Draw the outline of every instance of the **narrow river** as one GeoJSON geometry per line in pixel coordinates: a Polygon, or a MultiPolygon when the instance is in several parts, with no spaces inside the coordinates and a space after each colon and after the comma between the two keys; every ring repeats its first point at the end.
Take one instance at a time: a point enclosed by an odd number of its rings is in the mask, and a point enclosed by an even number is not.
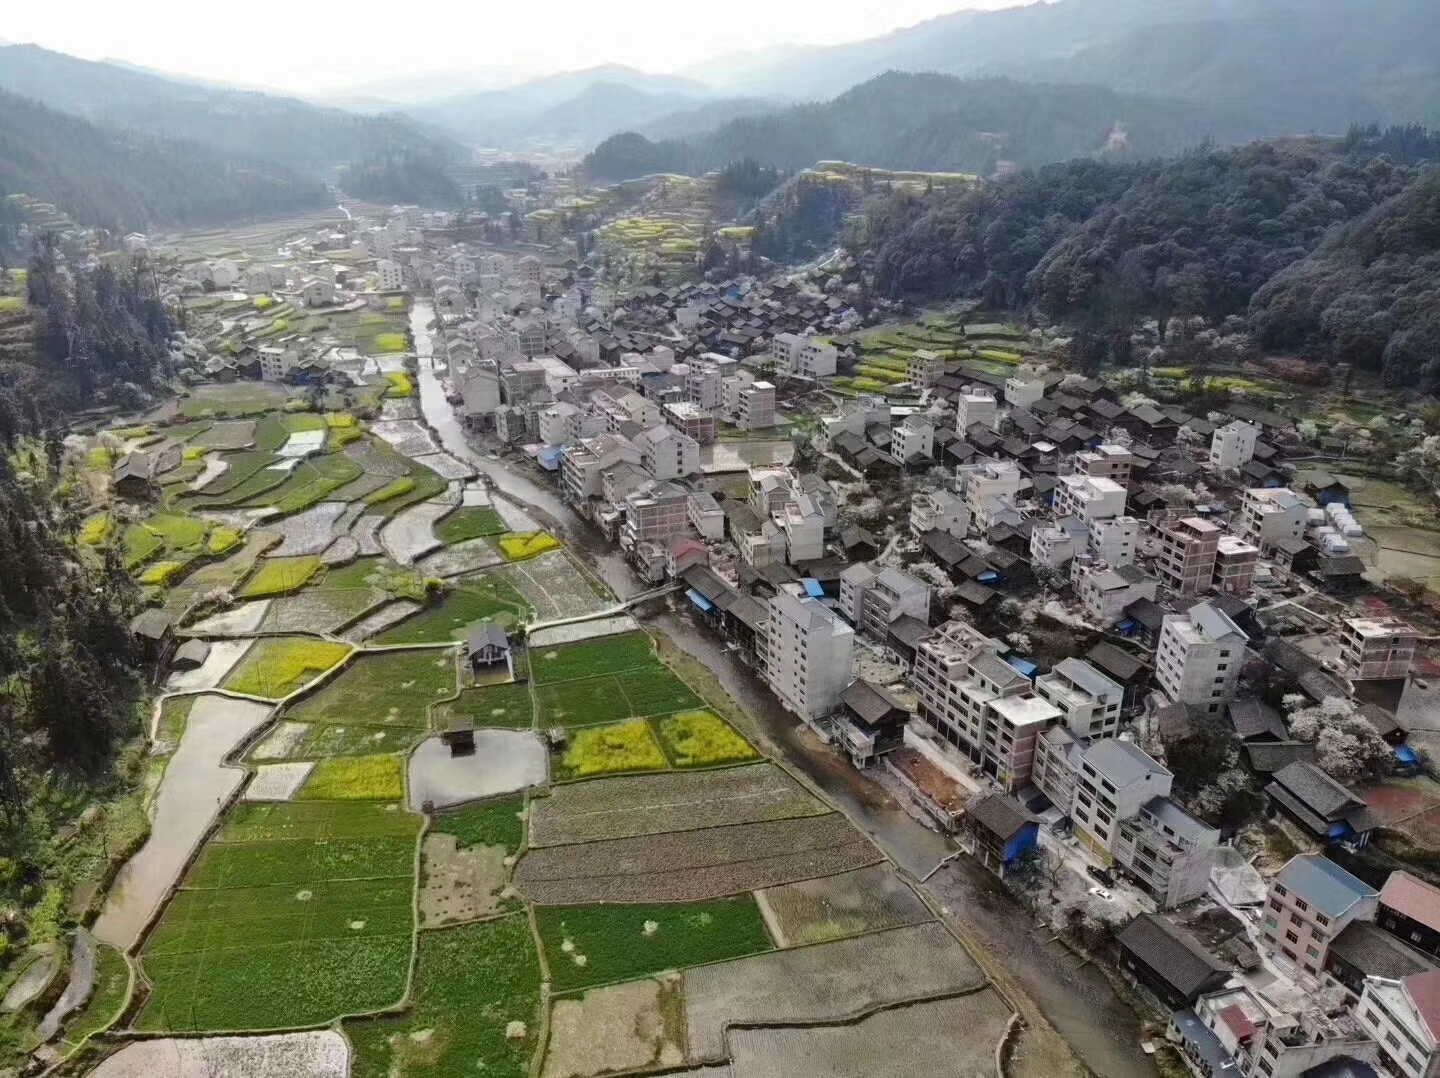
{"type": "MultiPolygon", "coordinates": [[[[1140,1020],[1096,969],[1082,966],[1059,945],[1046,945],[1023,909],[971,859],[962,857],[937,873],[927,886],[1014,976],[1082,1059],[1098,1075],[1117,1078],[1142,1078],[1159,1074],[1139,1047],[1140,1020]]],[[[880,786],[856,770],[784,709],[747,665],[689,614],[668,610],[647,614],[637,610],[635,615],[713,671],[734,699],[754,718],[772,749],[816,784],[899,864],[918,878],[926,874],[955,847],[946,837],[918,822],[880,786]]],[[[447,452],[473,466],[490,480],[496,493],[551,519],[621,599],[644,590],[623,560],[594,527],[577,517],[554,493],[471,446],[446,397],[434,365],[429,325],[434,313],[428,301],[416,301],[410,319],[417,349],[420,402],[424,416],[447,452]]]]}

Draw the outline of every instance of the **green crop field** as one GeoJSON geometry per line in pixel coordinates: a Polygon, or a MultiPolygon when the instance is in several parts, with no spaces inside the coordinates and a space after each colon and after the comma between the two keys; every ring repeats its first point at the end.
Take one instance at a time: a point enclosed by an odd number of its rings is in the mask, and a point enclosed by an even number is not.
{"type": "Polygon", "coordinates": [[[420,823],[418,818],[377,803],[359,802],[240,802],[230,814],[216,841],[231,843],[267,843],[279,841],[327,842],[350,839],[369,839],[414,838],[420,823]]]}
{"type": "Polygon", "coordinates": [[[123,954],[107,944],[97,943],[97,961],[93,991],[83,1010],[67,1028],[62,1047],[68,1050],[77,1046],[88,1037],[109,1027],[119,1016],[121,1008],[126,1001],[129,984],[129,967],[123,954]]]}
{"type": "Polygon", "coordinates": [[[493,727],[515,729],[530,729],[534,722],[534,704],[527,683],[508,683],[493,686],[469,687],[461,690],[458,698],[454,701],[436,705],[436,726],[442,729],[449,720],[462,717],[470,719],[476,727],[493,727]]]}
{"type": "Polygon", "coordinates": [[[438,643],[463,638],[466,629],[477,621],[493,620],[510,628],[531,614],[531,607],[521,594],[503,577],[491,574],[472,579],[455,588],[441,601],[418,612],[380,635],[375,642],[382,644],[405,644],[438,643]]]}
{"type": "Polygon", "coordinates": [[[134,569],[148,560],[163,549],[164,543],[159,536],[140,525],[132,524],[125,529],[122,540],[126,567],[134,569]]]}
{"type": "Polygon", "coordinates": [[[571,681],[553,682],[537,687],[536,693],[542,725],[591,726],[624,718],[666,714],[700,706],[704,703],[667,668],[657,662],[619,674],[571,681]]]}
{"type": "Polygon", "coordinates": [[[435,534],[443,543],[450,544],[468,539],[503,534],[508,530],[498,512],[490,507],[460,507],[439,521],[435,528],[435,534]]]}
{"type": "Polygon", "coordinates": [[[538,684],[595,677],[640,667],[659,665],[648,635],[639,632],[601,638],[595,640],[543,649],[532,649],[530,657],[533,677],[538,684]]]}
{"type": "Polygon", "coordinates": [[[475,1078],[526,1078],[538,1046],[540,1026],[540,966],[527,918],[523,914],[421,934],[412,1008],[404,1017],[349,1020],[343,1026],[354,1050],[350,1078],[475,1078]]]}
{"type": "Polygon", "coordinates": [[[537,686],[536,695],[542,727],[557,725],[578,727],[602,724],[630,717],[635,714],[626,695],[614,675],[537,686]]]}
{"type": "Polygon", "coordinates": [[[270,637],[257,640],[225,680],[224,687],[234,691],[272,699],[284,697],[332,668],[348,656],[352,649],[348,644],[302,637],[270,637]]]}
{"type": "Polygon", "coordinates": [[[556,991],[575,990],[710,962],[756,954],[774,949],[755,901],[747,896],[705,903],[646,905],[613,905],[537,908],[536,917],[556,991]]]}
{"type": "Polygon", "coordinates": [[[285,716],[292,720],[355,726],[397,726],[426,727],[428,723],[427,704],[452,696],[456,693],[455,658],[452,649],[431,649],[362,654],[319,691],[300,702],[285,716]]]}
{"type": "Polygon", "coordinates": [[[404,993],[413,929],[414,853],[420,818],[362,802],[241,803],[205,850],[166,909],[139,958],[155,989],[137,1019],[138,1028],[153,1031],[255,1030],[316,1024],[393,1005],[404,993]]]}
{"type": "MultiPolygon", "coordinates": [[[[328,881],[367,879],[410,879],[414,870],[415,841],[412,837],[349,839],[332,839],[324,841],[214,842],[207,845],[184,881],[184,888],[201,889],[237,888],[261,883],[274,886],[301,886],[328,881]]],[[[417,818],[402,814],[413,830],[418,830],[417,818]]]]}
{"type": "Polygon", "coordinates": [[[524,806],[523,798],[514,798],[501,801],[471,805],[436,815],[431,822],[430,831],[454,835],[460,848],[478,845],[501,846],[512,853],[518,851],[524,839],[525,827],[521,816],[524,806]]]}

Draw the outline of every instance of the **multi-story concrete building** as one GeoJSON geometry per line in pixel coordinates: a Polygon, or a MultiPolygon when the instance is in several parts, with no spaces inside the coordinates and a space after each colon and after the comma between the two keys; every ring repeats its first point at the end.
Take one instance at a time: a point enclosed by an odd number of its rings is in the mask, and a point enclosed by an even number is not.
{"type": "Polygon", "coordinates": [[[702,539],[717,541],[724,539],[725,518],[723,510],[713,495],[707,492],[695,492],[690,495],[687,505],[691,525],[702,539]]]}
{"type": "Polygon", "coordinates": [[[1124,514],[1128,490],[1124,486],[1108,478],[1078,474],[1058,476],[1054,492],[1054,510],[1059,515],[1079,518],[1089,525],[1098,520],[1116,517],[1124,514]]]}
{"type": "Polygon", "coordinates": [[[1269,551],[1282,541],[1302,538],[1307,522],[1307,507],[1294,492],[1286,488],[1250,488],[1243,493],[1238,530],[1241,538],[1257,546],[1263,551],[1269,551]]]}
{"type": "Polygon", "coordinates": [[[912,414],[892,430],[891,455],[903,465],[917,457],[927,460],[933,457],[934,437],[934,426],[930,419],[921,414],[912,414]]]}
{"type": "Polygon", "coordinates": [[[1219,831],[1197,820],[1168,797],[1157,797],[1142,805],[1134,817],[1122,821],[1115,839],[1114,852],[1116,862],[1163,908],[1171,908],[1201,897],[1207,891],[1220,837],[1219,831]]]}
{"type": "Polygon", "coordinates": [[[1061,725],[1047,730],[1039,739],[1033,776],[1035,785],[1062,811],[1071,817],[1076,835],[1105,866],[1116,865],[1134,878],[1163,909],[1182,904],[1206,893],[1220,833],[1193,818],[1168,797],[1173,781],[1172,773],[1129,741],[1078,738],[1061,725]]]}
{"type": "Polygon", "coordinates": [[[940,352],[920,348],[914,352],[907,363],[907,376],[911,382],[922,388],[931,386],[936,378],[944,373],[944,359],[940,352]]]}
{"type": "MultiPolygon", "coordinates": [[[[617,387],[607,391],[610,398],[618,410],[621,423],[626,421],[635,423],[645,430],[650,430],[664,422],[660,409],[656,403],[631,389],[617,387]]],[[[618,424],[610,433],[619,433],[618,424]]]]}
{"type": "Polygon", "coordinates": [[[376,270],[378,277],[378,287],[381,292],[402,291],[405,287],[403,268],[399,264],[387,259],[381,259],[376,262],[376,270]]]}
{"type": "Polygon", "coordinates": [[[1156,573],[1167,587],[1182,594],[1194,594],[1209,587],[1212,583],[1221,529],[1215,525],[1196,516],[1188,516],[1162,511],[1152,515],[1150,523],[1160,542],[1160,551],[1154,563],[1156,573]]]}
{"type": "Polygon", "coordinates": [[[881,640],[885,639],[889,625],[903,614],[929,622],[930,587],[923,581],[898,569],[888,568],[877,573],[866,563],[857,563],[850,566],[841,574],[838,605],[841,613],[860,629],[881,640]]]}
{"type": "Polygon", "coordinates": [[[700,408],[709,410],[720,408],[723,400],[724,380],[717,366],[710,363],[702,362],[690,365],[684,380],[686,401],[700,408]]]}
{"type": "Polygon", "coordinates": [[[1013,508],[1021,485],[1022,475],[1017,464],[1012,461],[989,460],[976,467],[967,467],[964,472],[965,496],[972,529],[988,530],[997,511],[990,503],[998,501],[1002,508],[1006,506],[1013,508]]]}
{"type": "Polygon", "coordinates": [[[1126,607],[1142,598],[1154,601],[1158,592],[1159,582],[1145,573],[1138,566],[1130,565],[1113,568],[1088,556],[1072,561],[1071,576],[1072,584],[1088,619],[1107,628],[1124,619],[1126,607]]]}
{"type": "Polygon", "coordinates": [[[1380,896],[1378,892],[1320,853],[1303,853],[1295,856],[1271,879],[1261,929],[1265,944],[1316,978],[1325,967],[1329,946],[1336,936],[1354,920],[1372,920],[1380,896]]]}
{"type": "Polygon", "coordinates": [[[780,333],[771,340],[771,354],[779,365],[789,374],[812,379],[834,376],[839,351],[829,340],[818,337],[810,337],[789,333],[780,333]]]}
{"type": "Polygon", "coordinates": [[[772,512],[772,519],[785,535],[787,561],[793,564],[816,560],[824,556],[824,516],[815,500],[808,495],[802,494],[789,498],[779,509],[772,512]]]}
{"type": "Polygon", "coordinates": [[[919,644],[912,679],[919,703],[919,715],[984,773],[1011,791],[1028,783],[1039,734],[1060,719],[1057,707],[1034,694],[1031,682],[998,655],[997,644],[965,623],[949,622],[919,644]]]}
{"type": "Polygon", "coordinates": [[[1344,618],[1341,636],[1341,661],[1348,676],[1354,680],[1400,678],[1407,676],[1414,659],[1418,640],[1417,629],[1396,618],[1344,618]]]}
{"type": "Polygon", "coordinates": [[[657,479],[670,480],[697,474],[701,471],[699,444],[693,439],[671,427],[659,425],[636,436],[633,444],[641,451],[641,465],[657,479]]]}
{"type": "Polygon", "coordinates": [[[1259,548],[1230,535],[1222,535],[1218,542],[1213,581],[1216,591],[1246,597],[1252,590],[1260,554],[1259,548]]]}
{"type": "Polygon", "coordinates": [[[1028,409],[1044,396],[1045,382],[1043,378],[1036,376],[1027,376],[1020,372],[1006,379],[1004,390],[1004,400],[1014,408],[1028,409]]]}
{"type": "Polygon", "coordinates": [[[1404,1078],[1433,1078],[1440,1073],[1440,971],[1433,970],[1396,980],[1375,976],[1367,977],[1355,1013],[1375,1041],[1392,1070],[1404,1078]]]}
{"type": "Polygon", "coordinates": [[[562,400],[541,411],[538,418],[540,438],[547,445],[567,445],[579,441],[582,437],[599,433],[598,431],[581,432],[587,415],[574,405],[562,400]]]}
{"type": "Polygon", "coordinates": [[[780,510],[792,494],[793,474],[786,467],[752,467],[748,473],[749,481],[748,502],[758,516],[765,518],[780,510]]]}
{"type": "Polygon", "coordinates": [[[1158,684],[1172,703],[1184,703],[1216,714],[1233,697],[1243,663],[1247,636],[1225,613],[1209,602],[1195,604],[1184,614],[1165,615],[1157,646],[1155,667],[1158,684]]]}
{"type": "Polygon", "coordinates": [[[1104,444],[1078,451],[1070,458],[1070,473],[1109,479],[1124,487],[1128,485],[1136,458],[1127,447],[1114,444],[1104,444]]]}
{"type": "Polygon", "coordinates": [[[788,710],[809,721],[816,721],[829,715],[837,708],[842,694],[852,679],[854,630],[838,615],[816,599],[782,591],[770,599],[768,620],[757,638],[761,668],[767,683],[788,710]]]}
{"type": "Polygon", "coordinates": [[[993,430],[998,430],[998,418],[997,403],[993,392],[987,388],[979,386],[968,386],[961,393],[957,401],[957,415],[956,432],[963,437],[971,425],[980,424],[993,430]]]}
{"type": "Polygon", "coordinates": [[[1076,735],[1093,738],[1111,737],[1118,731],[1124,688],[1083,660],[1068,657],[1055,664],[1051,671],[1036,678],[1034,683],[1036,692],[1059,709],[1061,724],[1076,735]]]}
{"type": "Polygon", "coordinates": [[[1214,431],[1210,452],[1210,463],[1212,468],[1219,470],[1237,470],[1253,458],[1259,428],[1241,420],[1236,420],[1214,431]]]}
{"type": "Polygon", "coordinates": [[[1153,799],[1169,796],[1174,775],[1131,742],[1114,739],[1106,739],[1092,743],[1080,753],[1074,800],[1070,812],[1077,838],[1107,866],[1114,863],[1114,850],[1121,822],[1138,816],[1142,806],[1153,799]]]}
{"type": "Polygon", "coordinates": [[[1091,535],[1084,522],[1071,517],[1062,517],[1052,523],[1036,524],[1031,533],[1030,546],[1032,564],[1052,569],[1061,569],[1077,555],[1085,552],[1091,535]]]}
{"type": "Polygon", "coordinates": [[[912,535],[917,538],[929,531],[938,529],[958,538],[963,538],[968,532],[970,513],[965,501],[949,491],[917,491],[911,502],[909,522],[912,535]]]}
{"type": "Polygon", "coordinates": [[[740,389],[737,396],[736,425],[747,430],[763,429],[773,427],[776,421],[776,387],[768,381],[754,381],[740,389]]]}
{"type": "Polygon", "coordinates": [[[1123,515],[1092,521],[1089,528],[1088,545],[1089,553],[1116,569],[1134,564],[1141,524],[1137,518],[1123,515]]]}
{"type": "Polygon", "coordinates": [[[1285,1006],[1243,985],[1200,996],[1192,1009],[1172,1014],[1171,1029],[1192,1069],[1208,1078],[1234,1075],[1238,1078],[1295,1078],[1321,1074],[1374,1073],[1381,1061],[1377,1045],[1335,992],[1317,992],[1299,1005],[1285,1006]]]}
{"type": "Polygon", "coordinates": [[[683,488],[667,482],[651,482],[631,492],[624,500],[622,507],[624,521],[620,528],[619,537],[621,547],[628,551],[634,550],[638,543],[649,542],[664,545],[673,537],[687,534],[691,531],[687,501],[689,495],[683,488]]]}
{"type": "Polygon", "coordinates": [[[564,492],[569,499],[577,502],[602,493],[602,473],[622,460],[638,467],[642,467],[642,456],[638,448],[627,439],[618,435],[602,434],[565,447],[562,466],[562,479],[564,492]]]}
{"type": "Polygon", "coordinates": [[[697,405],[687,401],[666,403],[663,408],[664,417],[667,424],[691,438],[701,445],[713,444],[716,437],[716,418],[709,412],[697,405]]]}

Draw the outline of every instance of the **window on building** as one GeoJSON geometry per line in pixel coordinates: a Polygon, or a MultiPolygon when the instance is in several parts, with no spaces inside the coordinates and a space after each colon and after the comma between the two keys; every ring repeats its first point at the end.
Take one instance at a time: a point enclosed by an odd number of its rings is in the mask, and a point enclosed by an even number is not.
{"type": "Polygon", "coordinates": [[[1298,944],[1299,938],[1298,934],[1292,930],[1288,930],[1285,935],[1285,938],[1290,942],[1298,944]]]}

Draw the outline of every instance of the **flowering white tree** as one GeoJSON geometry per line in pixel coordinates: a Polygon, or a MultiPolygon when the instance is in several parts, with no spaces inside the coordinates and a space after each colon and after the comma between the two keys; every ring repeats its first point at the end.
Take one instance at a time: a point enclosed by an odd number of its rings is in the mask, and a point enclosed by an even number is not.
{"type": "MultiPolygon", "coordinates": [[[[1316,744],[1318,766],[1340,782],[1353,782],[1366,777],[1376,777],[1387,773],[1393,765],[1393,752],[1372,724],[1359,713],[1353,701],[1339,697],[1328,697],[1321,704],[1293,709],[1288,718],[1290,733],[1294,739],[1316,744]]],[[[1286,696],[1285,701],[1292,701],[1294,696],[1286,696]]]]}
{"type": "Polygon", "coordinates": [[[1030,653],[1033,649],[1033,643],[1028,633],[1017,631],[1007,635],[1005,639],[1015,650],[1024,653],[1030,653]]]}

